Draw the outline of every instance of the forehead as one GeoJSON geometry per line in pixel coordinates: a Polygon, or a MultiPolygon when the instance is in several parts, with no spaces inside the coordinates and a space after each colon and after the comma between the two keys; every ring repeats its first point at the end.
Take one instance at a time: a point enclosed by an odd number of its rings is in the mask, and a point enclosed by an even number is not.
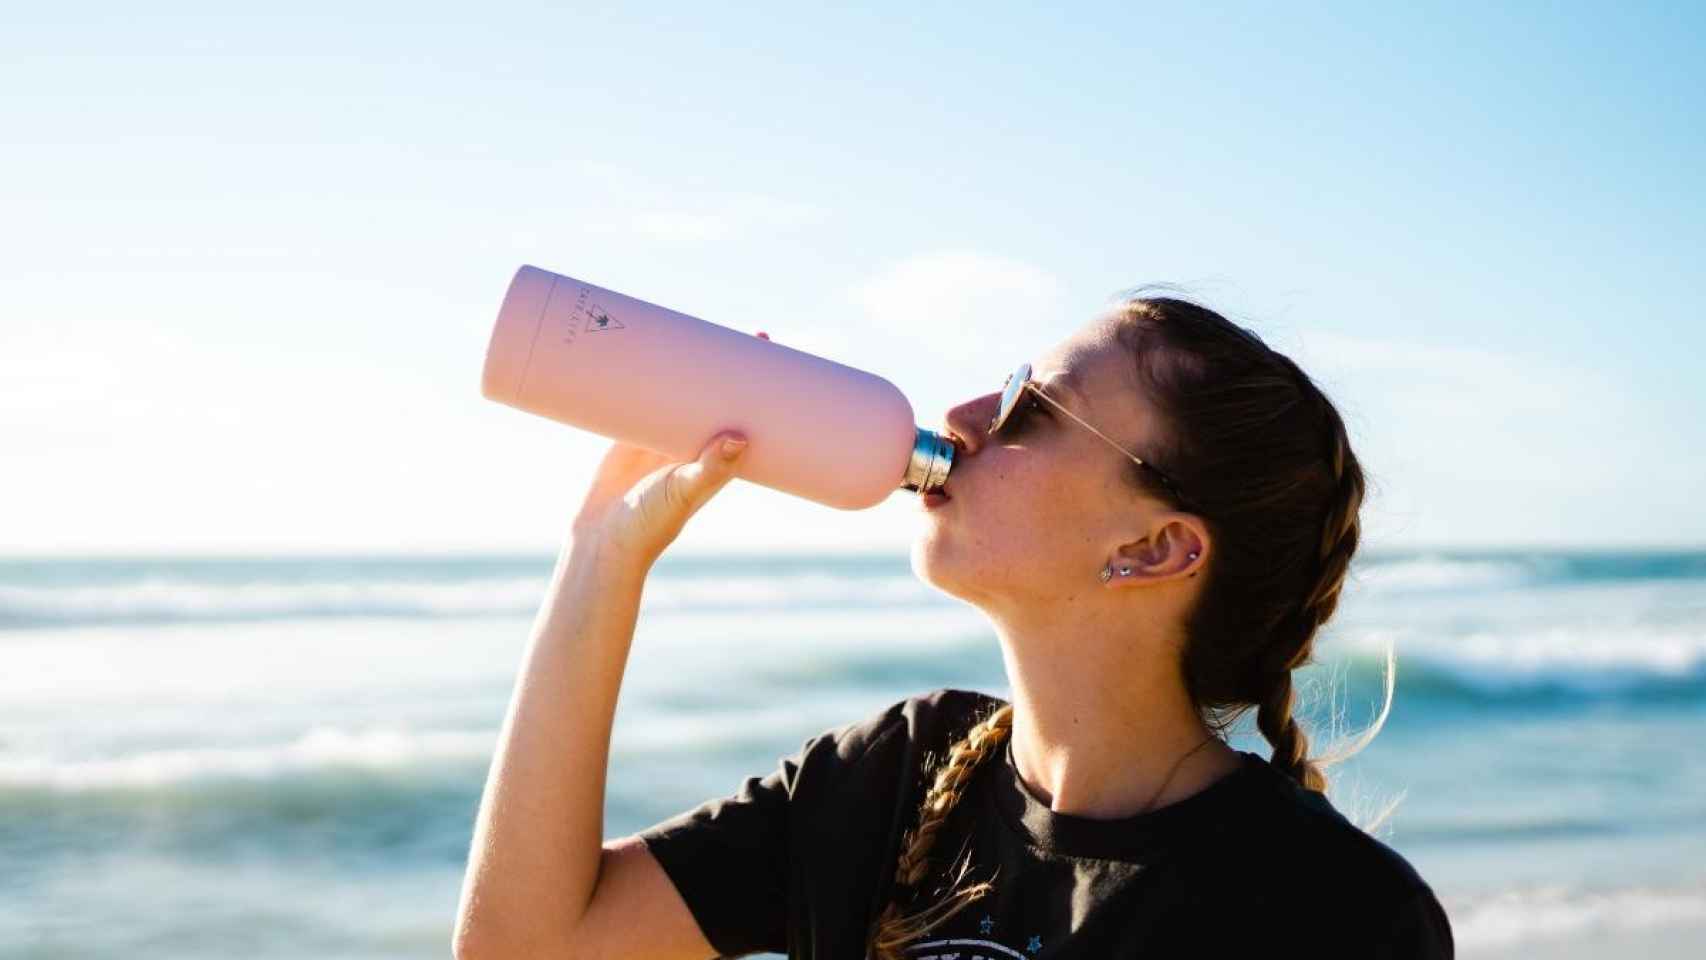
{"type": "Polygon", "coordinates": [[[1032,375],[1051,396],[1082,416],[1089,416],[1091,410],[1102,410],[1122,421],[1133,414],[1135,381],[1126,348],[1115,338],[1112,327],[1105,323],[1094,321],[1038,356],[1032,363],[1032,375]]]}

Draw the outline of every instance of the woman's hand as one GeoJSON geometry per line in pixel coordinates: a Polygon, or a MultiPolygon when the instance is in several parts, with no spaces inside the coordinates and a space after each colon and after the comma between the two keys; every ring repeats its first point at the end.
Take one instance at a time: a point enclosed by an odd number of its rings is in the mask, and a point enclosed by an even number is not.
{"type": "MultiPolygon", "coordinates": [[[[649,567],[678,536],[688,520],[733,478],[747,439],[736,431],[720,431],[703,447],[695,460],[683,464],[649,449],[617,441],[606,451],[573,524],[574,536],[595,538],[601,547],[610,548],[649,567]],[[739,445],[731,452],[725,454],[724,443],[732,441],[739,445]]],[[[757,337],[770,339],[760,330],[757,337]]]]}

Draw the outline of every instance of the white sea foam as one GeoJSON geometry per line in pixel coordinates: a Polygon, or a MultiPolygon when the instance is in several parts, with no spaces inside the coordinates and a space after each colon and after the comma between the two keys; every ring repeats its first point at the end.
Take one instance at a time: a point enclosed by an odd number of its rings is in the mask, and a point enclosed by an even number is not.
{"type": "Polygon", "coordinates": [[[1442,901],[1451,920],[1454,938],[1460,949],[1484,950],[1585,936],[1607,935],[1674,926],[1690,926],[1706,922],[1706,889],[1695,887],[1674,888],[1640,887],[1606,890],[1586,890],[1555,886],[1502,892],[1482,899],[1459,898],[1442,901]]]}
{"type": "Polygon", "coordinates": [[[433,615],[488,615],[526,612],[539,601],[546,582],[544,578],[518,578],[421,581],[278,582],[220,583],[151,575],[138,580],[108,585],[54,586],[0,586],[0,612],[10,621],[25,623],[285,618],[292,616],[354,615],[363,613],[433,615]]]}
{"type": "Polygon", "coordinates": [[[233,747],[193,746],[141,751],[115,756],[74,758],[35,754],[0,753],[0,787],[28,787],[72,791],[108,788],[146,788],[212,778],[264,779],[335,769],[402,769],[440,761],[475,760],[488,757],[496,742],[496,730],[453,730],[415,731],[403,729],[348,730],[318,726],[287,742],[233,747]]]}
{"type": "Polygon", "coordinates": [[[1357,586],[1380,592],[1452,590],[1516,585],[1534,580],[1551,568],[1542,558],[1500,559],[1453,558],[1440,556],[1422,556],[1413,558],[1353,565],[1351,578],[1357,586]]]}
{"type": "MultiPolygon", "coordinates": [[[[413,729],[395,724],[351,729],[321,724],[288,739],[232,746],[195,745],[107,751],[92,755],[0,751],[0,790],[22,788],[73,791],[158,788],[219,779],[263,780],[353,770],[411,772],[446,764],[487,763],[498,742],[499,729],[413,729]]],[[[806,730],[813,734],[867,714],[884,698],[866,693],[829,691],[814,697],[809,706],[792,701],[745,704],[732,701],[727,709],[679,711],[644,706],[625,712],[612,734],[611,752],[614,763],[626,756],[679,753],[696,756],[706,749],[735,744],[781,729],[806,730]]]]}
{"type": "Polygon", "coordinates": [[[1359,655],[1370,658],[1390,643],[1396,644],[1401,674],[1407,662],[1448,675],[1466,686],[1489,693],[1544,686],[1587,694],[1610,693],[1655,683],[1695,682],[1706,678],[1706,624],[1684,622],[1664,625],[1572,623],[1513,625],[1445,633],[1402,627],[1365,627],[1351,632],[1343,639],[1359,655]]]}
{"type": "MultiPolygon", "coordinates": [[[[361,615],[433,617],[530,616],[540,607],[548,585],[546,577],[522,577],[314,582],[266,581],[223,583],[156,575],[116,584],[59,586],[0,584],[0,625],[20,626],[88,623],[282,619],[361,615]]],[[[928,603],[940,596],[911,575],[858,578],[808,573],[767,576],[655,577],[648,583],[644,602],[647,609],[816,608],[827,606],[884,606],[928,603]]]]}
{"type": "MultiPolygon", "coordinates": [[[[547,571],[522,576],[515,566],[458,569],[446,560],[441,577],[387,568],[350,568],[333,577],[336,568],[309,563],[255,571],[246,579],[235,579],[232,571],[162,566],[130,573],[116,580],[94,571],[83,579],[51,580],[15,579],[0,583],[0,628],[83,623],[286,619],[329,616],[448,617],[532,615],[546,595],[547,571]]],[[[834,566],[771,564],[756,568],[736,558],[723,570],[660,569],[648,582],[645,603],[649,609],[760,609],[931,605],[946,601],[897,559],[849,574],[834,566]]],[[[1435,597],[1476,598],[1548,584],[1566,585],[1575,593],[1594,583],[1645,583],[1571,570],[1569,559],[1550,555],[1456,556],[1444,553],[1358,559],[1346,589],[1349,602],[1435,597]]]]}

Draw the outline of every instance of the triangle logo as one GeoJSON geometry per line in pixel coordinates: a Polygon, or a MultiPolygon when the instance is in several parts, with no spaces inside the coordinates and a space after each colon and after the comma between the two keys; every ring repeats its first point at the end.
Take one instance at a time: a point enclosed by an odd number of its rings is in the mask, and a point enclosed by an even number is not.
{"type": "Polygon", "coordinates": [[[586,308],[587,320],[585,328],[586,332],[590,333],[608,330],[624,329],[625,325],[615,318],[608,314],[596,305],[590,305],[586,308]]]}

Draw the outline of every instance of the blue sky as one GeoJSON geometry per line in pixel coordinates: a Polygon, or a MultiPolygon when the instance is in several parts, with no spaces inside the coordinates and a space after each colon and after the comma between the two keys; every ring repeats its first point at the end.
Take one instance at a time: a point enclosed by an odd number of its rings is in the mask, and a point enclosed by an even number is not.
{"type": "MultiPolygon", "coordinates": [[[[1558,13],[1551,5],[1414,9],[1115,6],[1075,11],[899,6],[801,14],[795,5],[628,13],[557,5],[414,5],[237,13],[228,5],[37,5],[0,31],[0,436],[0,552],[555,549],[606,440],[485,401],[477,388],[486,335],[511,272],[528,262],[880,373],[905,389],[925,425],[1073,330],[1116,291],[1150,281],[1176,282],[1298,359],[1339,404],[1375,486],[1364,515],[1371,546],[1694,545],[1706,542],[1702,302],[1706,215],[1706,15],[1686,5],[1558,13]]],[[[921,520],[907,496],[852,514],[737,482],[693,520],[678,549],[903,548],[921,520]]]]}

